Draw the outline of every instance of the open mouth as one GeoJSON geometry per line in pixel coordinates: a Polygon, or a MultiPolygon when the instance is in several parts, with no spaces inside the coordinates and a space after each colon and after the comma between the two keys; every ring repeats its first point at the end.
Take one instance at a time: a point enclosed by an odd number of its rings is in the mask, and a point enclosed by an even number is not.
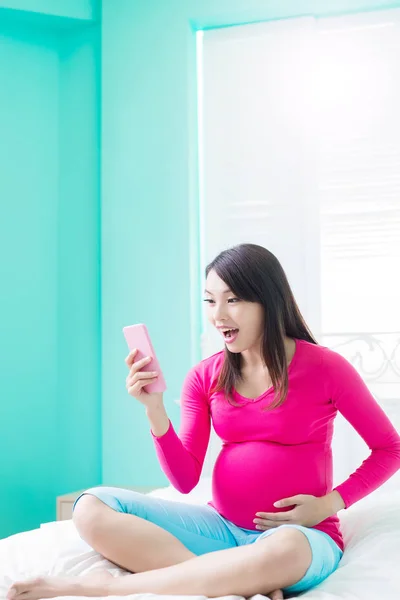
{"type": "Polygon", "coordinates": [[[231,329],[223,331],[224,338],[229,341],[230,340],[232,340],[237,334],[239,330],[235,328],[231,329]]]}

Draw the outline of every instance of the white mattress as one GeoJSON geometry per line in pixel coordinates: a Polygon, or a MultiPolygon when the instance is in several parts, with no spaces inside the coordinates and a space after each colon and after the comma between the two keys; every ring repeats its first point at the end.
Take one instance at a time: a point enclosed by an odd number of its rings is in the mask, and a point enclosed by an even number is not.
{"type": "MultiPolygon", "coordinates": [[[[302,597],[317,600],[382,600],[400,600],[400,495],[400,491],[389,494],[374,494],[340,514],[347,547],[338,570],[317,588],[302,595],[302,597]]],[[[59,574],[78,575],[87,573],[101,566],[110,570],[117,576],[125,576],[125,572],[100,556],[79,538],[71,521],[45,523],[39,529],[18,534],[0,541],[0,599],[5,598],[8,587],[12,582],[42,574],[54,575],[59,574]]],[[[205,502],[209,497],[209,482],[204,481],[189,496],[183,496],[170,487],[152,492],[153,495],[180,501],[205,502]]],[[[124,598],[140,600],[145,597],[150,600],[182,600],[182,596],[160,596],[153,594],[136,594],[124,598]]],[[[229,596],[226,600],[240,600],[238,596],[229,596]]],[[[206,600],[201,596],[189,596],[201,600],[206,600]]],[[[258,596],[256,600],[264,600],[264,596],[258,596]]]]}

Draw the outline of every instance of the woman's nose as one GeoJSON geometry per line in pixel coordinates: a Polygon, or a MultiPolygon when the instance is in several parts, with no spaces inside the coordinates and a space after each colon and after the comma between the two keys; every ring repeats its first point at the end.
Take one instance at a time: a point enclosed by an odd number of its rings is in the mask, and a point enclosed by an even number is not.
{"type": "Polygon", "coordinates": [[[222,321],[226,319],[226,308],[223,306],[217,304],[215,307],[214,316],[215,321],[219,321],[218,322],[222,321]]]}

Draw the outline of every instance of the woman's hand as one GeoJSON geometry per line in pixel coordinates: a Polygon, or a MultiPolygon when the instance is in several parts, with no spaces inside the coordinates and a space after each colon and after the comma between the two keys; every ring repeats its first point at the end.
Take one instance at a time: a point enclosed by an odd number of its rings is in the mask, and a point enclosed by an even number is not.
{"type": "Polygon", "coordinates": [[[318,524],[329,516],[329,511],[327,506],[326,497],[318,497],[311,495],[298,495],[284,499],[274,503],[277,508],[294,506],[296,507],[284,512],[274,513],[268,513],[262,512],[256,513],[256,517],[253,522],[257,524],[256,528],[262,530],[266,530],[277,527],[283,524],[296,524],[311,527],[318,524]]]}
{"type": "Polygon", "coordinates": [[[158,372],[149,372],[141,371],[141,369],[151,361],[150,356],[136,362],[134,360],[138,350],[134,348],[126,358],[125,361],[129,369],[129,373],[126,379],[126,388],[129,394],[143,404],[147,408],[155,408],[163,405],[163,393],[156,393],[148,394],[143,388],[147,385],[155,382],[158,376],[158,372]]]}

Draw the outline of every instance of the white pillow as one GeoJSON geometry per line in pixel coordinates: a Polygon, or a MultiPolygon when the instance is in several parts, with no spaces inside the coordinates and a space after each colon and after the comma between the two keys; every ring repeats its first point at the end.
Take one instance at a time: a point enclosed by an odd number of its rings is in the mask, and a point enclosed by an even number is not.
{"type": "Polygon", "coordinates": [[[377,491],[348,509],[339,513],[345,544],[345,551],[338,568],[331,576],[313,590],[304,594],[304,597],[317,600],[335,600],[339,599],[354,600],[400,600],[400,489],[390,494],[377,491]]]}

